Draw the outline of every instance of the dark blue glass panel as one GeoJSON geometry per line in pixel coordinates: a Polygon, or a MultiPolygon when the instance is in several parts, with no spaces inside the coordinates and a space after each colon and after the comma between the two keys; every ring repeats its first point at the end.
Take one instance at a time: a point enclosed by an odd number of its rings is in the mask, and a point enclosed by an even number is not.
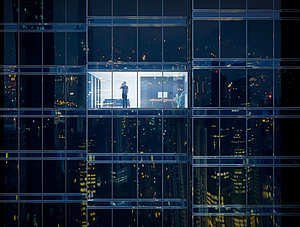
{"type": "Polygon", "coordinates": [[[217,119],[195,119],[194,122],[194,143],[193,141],[194,148],[193,146],[194,155],[199,156],[215,156],[219,155],[219,120],[217,119]]]}
{"type": "Polygon", "coordinates": [[[17,118],[0,118],[0,150],[16,150],[18,147],[18,125],[17,118]]]}
{"type": "Polygon", "coordinates": [[[43,38],[43,64],[46,65],[64,65],[65,63],[65,33],[61,32],[61,33],[56,32],[58,33],[44,33],[43,38]]]}
{"type": "Polygon", "coordinates": [[[20,226],[28,227],[35,226],[42,226],[42,204],[36,203],[21,203],[20,206],[20,226]]]}
{"type": "Polygon", "coordinates": [[[65,131],[65,118],[61,118],[57,117],[58,118],[44,118],[43,121],[43,146],[44,150],[63,150],[65,147],[65,136],[66,138],[65,131]]]}
{"type": "Polygon", "coordinates": [[[162,60],[162,28],[144,27],[142,27],[138,29],[138,33],[139,37],[138,39],[139,51],[139,61],[148,62],[161,62],[162,60]]]}
{"type": "MultiPolygon", "coordinates": [[[[113,151],[111,150],[112,144],[112,119],[108,118],[98,118],[100,119],[93,118],[89,118],[88,121],[89,130],[88,135],[88,142],[89,152],[92,153],[110,153],[113,151]]],[[[115,132],[120,134],[120,131],[115,132]]]]}
{"type": "Polygon", "coordinates": [[[9,161],[1,160],[0,163],[0,182],[2,182],[2,184],[0,186],[0,192],[3,193],[16,193],[18,190],[18,162],[16,161],[9,161]]]}
{"type": "Polygon", "coordinates": [[[43,1],[43,16],[44,22],[64,22],[65,20],[65,0],[45,0],[47,1],[43,1]]]}
{"type": "Polygon", "coordinates": [[[12,203],[0,203],[0,220],[2,220],[2,226],[17,227],[18,225],[18,217],[19,219],[18,211],[18,204],[12,203]]]}
{"type": "Polygon", "coordinates": [[[127,1],[121,0],[113,0],[113,15],[116,16],[136,16],[137,14],[137,0],[125,0],[127,1]]]}
{"type": "Polygon", "coordinates": [[[164,4],[164,6],[163,11],[164,9],[163,15],[166,16],[186,16],[187,12],[187,0],[164,0],[163,2],[164,4]]]}
{"type": "Polygon", "coordinates": [[[150,1],[146,0],[138,0],[138,15],[141,16],[161,16],[162,14],[162,0],[154,0],[150,1]]]}
{"type": "Polygon", "coordinates": [[[116,227],[124,226],[128,226],[132,227],[137,226],[137,210],[133,209],[127,210],[128,209],[117,210],[119,209],[114,209],[113,212],[113,226],[116,227]]]}
{"type": "Polygon", "coordinates": [[[41,193],[42,191],[42,161],[25,160],[21,160],[23,161],[20,161],[20,192],[23,193],[41,193]]]}
{"type": "Polygon", "coordinates": [[[219,7],[219,0],[212,0],[208,1],[204,0],[194,0],[194,8],[197,9],[218,9],[219,7]]]}
{"type": "Polygon", "coordinates": [[[70,193],[81,193],[85,192],[86,188],[86,183],[85,179],[86,177],[86,161],[84,160],[68,160],[67,163],[67,192],[70,193]]]}
{"type": "Polygon", "coordinates": [[[61,226],[65,226],[65,204],[63,203],[58,203],[60,204],[54,203],[46,203],[44,204],[43,205],[43,225],[44,227],[61,226]]]}
{"type": "Polygon", "coordinates": [[[86,63],[86,34],[81,32],[73,32],[75,33],[68,32],[67,35],[67,60],[66,64],[69,65],[85,65],[86,63]]]}
{"type": "Polygon", "coordinates": [[[136,164],[114,164],[113,167],[113,197],[116,198],[137,198],[137,171],[136,164]]]}
{"type": "Polygon", "coordinates": [[[92,227],[105,227],[112,226],[112,210],[106,209],[102,209],[92,210],[93,209],[89,210],[88,215],[89,226],[92,227]]]}
{"type": "Polygon", "coordinates": [[[218,69],[214,70],[202,69],[204,70],[194,70],[194,96],[193,94],[194,100],[194,107],[215,107],[219,106],[219,71],[218,69]]]}
{"type": "Polygon", "coordinates": [[[41,65],[42,63],[42,33],[20,33],[20,64],[23,65],[41,65]]]}
{"type": "Polygon", "coordinates": [[[116,153],[137,153],[137,119],[135,118],[117,118],[113,119],[113,147],[113,152],[116,153]]]}
{"type": "Polygon", "coordinates": [[[217,21],[195,21],[194,24],[194,57],[197,58],[217,58],[219,55],[219,22],[217,21]]]}
{"type": "Polygon", "coordinates": [[[86,19],[86,1],[84,0],[66,0],[67,2],[67,22],[74,23],[84,23],[86,19]]]}
{"type": "Polygon", "coordinates": [[[88,3],[88,11],[89,9],[88,15],[91,16],[111,16],[112,0],[98,1],[100,0],[89,0],[88,3]]]}
{"type": "Polygon", "coordinates": [[[67,149],[70,150],[85,150],[86,144],[86,119],[81,117],[76,117],[78,118],[67,118],[67,149]]]}
{"type": "Polygon", "coordinates": [[[15,32],[0,32],[0,47],[1,51],[0,58],[0,65],[16,65],[18,62],[18,40],[17,33],[15,32]]]}
{"type": "Polygon", "coordinates": [[[43,18],[43,1],[41,0],[32,1],[30,0],[24,0],[20,1],[20,21],[23,22],[42,22],[43,18]]]}
{"type": "Polygon", "coordinates": [[[65,86],[66,88],[65,80],[65,76],[63,75],[43,75],[43,107],[46,108],[64,108],[65,106],[65,86]]]}
{"type": "Polygon", "coordinates": [[[240,156],[245,156],[246,154],[246,123],[245,119],[231,118],[225,118],[221,119],[221,126],[220,130],[221,134],[221,155],[240,156]]]}
{"type": "Polygon", "coordinates": [[[104,61],[109,61],[112,59],[111,56],[112,52],[111,54],[112,49],[111,46],[112,42],[111,37],[112,33],[112,29],[108,27],[89,27],[89,31],[88,29],[89,35],[89,61],[97,61],[95,62],[104,61]]]}
{"type": "Polygon", "coordinates": [[[65,161],[63,160],[48,160],[43,162],[43,192],[46,193],[64,193],[65,191],[65,174],[66,170],[65,161]]]}
{"type": "Polygon", "coordinates": [[[248,155],[251,156],[272,156],[273,154],[273,119],[269,118],[251,118],[253,119],[248,119],[248,155]]]}
{"type": "Polygon", "coordinates": [[[18,20],[18,10],[19,12],[18,5],[18,0],[2,0],[0,4],[0,22],[12,23],[16,23],[18,20]]]}
{"type": "Polygon", "coordinates": [[[93,179],[90,178],[90,180],[88,183],[88,187],[90,192],[89,196],[91,199],[102,198],[111,198],[112,196],[111,188],[112,186],[112,165],[110,164],[99,164],[89,163],[88,166],[88,173],[93,179]]]}
{"type": "Polygon", "coordinates": [[[226,58],[244,58],[246,54],[246,25],[245,21],[221,21],[221,57],[226,58]]]}
{"type": "Polygon", "coordinates": [[[164,164],[163,171],[163,176],[164,174],[163,181],[163,193],[164,198],[178,198],[187,199],[187,165],[182,163],[178,163],[174,164],[164,164]]]}
{"type": "Polygon", "coordinates": [[[40,118],[21,118],[20,121],[20,148],[23,150],[39,150],[43,147],[41,147],[42,143],[42,119],[40,118]]]}
{"type": "Polygon", "coordinates": [[[142,209],[138,210],[138,217],[139,225],[142,226],[146,227],[161,226],[162,224],[162,210],[158,209],[142,209]]]}

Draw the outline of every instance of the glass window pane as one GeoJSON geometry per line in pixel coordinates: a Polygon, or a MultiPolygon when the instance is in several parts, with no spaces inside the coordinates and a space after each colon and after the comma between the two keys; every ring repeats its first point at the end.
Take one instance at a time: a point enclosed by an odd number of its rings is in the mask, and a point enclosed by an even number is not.
{"type": "Polygon", "coordinates": [[[221,86],[221,106],[226,107],[245,107],[246,105],[246,74],[245,70],[221,70],[221,82],[220,80],[221,86]]]}
{"type": "Polygon", "coordinates": [[[20,147],[21,149],[30,150],[38,150],[42,149],[41,145],[42,145],[42,119],[40,118],[21,118],[20,121],[20,147]]]}
{"type": "Polygon", "coordinates": [[[221,9],[245,9],[246,5],[246,4],[245,0],[224,0],[220,1],[221,3],[221,9]]]}
{"type": "Polygon", "coordinates": [[[141,108],[161,108],[163,107],[162,102],[163,98],[162,87],[162,73],[160,72],[139,72],[138,75],[138,107],[141,108]]]}
{"type": "Polygon", "coordinates": [[[194,8],[197,9],[218,9],[219,7],[219,0],[209,0],[211,1],[203,0],[194,0],[194,8]]]}
{"type": "Polygon", "coordinates": [[[137,171],[136,164],[114,164],[113,167],[113,197],[116,198],[137,198],[137,171]]]}
{"type": "Polygon", "coordinates": [[[46,65],[64,65],[65,63],[65,33],[61,32],[62,33],[55,32],[57,33],[47,33],[49,32],[43,34],[43,64],[46,65]]]}
{"type": "Polygon", "coordinates": [[[44,118],[43,121],[43,146],[44,150],[61,150],[65,149],[65,118],[61,118],[57,117],[55,118],[44,118]]]}
{"type": "Polygon", "coordinates": [[[41,193],[42,191],[42,161],[28,160],[21,160],[20,163],[20,189],[21,193],[41,193]]]}
{"type": "Polygon", "coordinates": [[[18,21],[18,10],[19,12],[18,5],[18,0],[2,0],[0,4],[0,22],[13,23],[19,22],[18,21]]]}
{"type": "Polygon", "coordinates": [[[136,16],[137,14],[137,0],[125,0],[127,1],[121,0],[113,0],[113,15],[116,16],[136,16]]]}
{"type": "Polygon", "coordinates": [[[18,87],[17,82],[18,84],[18,79],[17,75],[11,74],[9,75],[0,75],[0,107],[3,108],[16,108],[17,106],[17,97],[18,87]]]}
{"type": "Polygon", "coordinates": [[[16,32],[0,32],[0,46],[1,50],[0,59],[0,64],[3,65],[16,65],[18,61],[18,37],[16,32]]]}
{"type": "Polygon", "coordinates": [[[88,34],[89,38],[88,43],[89,41],[89,53],[88,58],[89,56],[89,61],[93,61],[97,62],[102,61],[111,61],[112,59],[111,54],[112,50],[111,48],[112,42],[111,37],[112,33],[112,29],[109,27],[89,27],[88,30],[88,34]]]}
{"type": "Polygon", "coordinates": [[[88,177],[89,175],[88,186],[89,198],[93,199],[94,198],[110,198],[112,197],[111,193],[112,173],[112,165],[110,164],[99,164],[89,163],[88,166],[88,177]]]}
{"type": "Polygon", "coordinates": [[[41,0],[32,1],[30,0],[24,0],[20,1],[20,21],[23,22],[42,22],[43,18],[42,11],[43,13],[43,1],[41,0]]]}
{"type": "Polygon", "coordinates": [[[36,203],[21,203],[20,206],[20,226],[28,227],[31,226],[42,226],[42,204],[36,203]]]}
{"type": "Polygon", "coordinates": [[[162,151],[162,119],[160,118],[139,118],[138,121],[138,149],[139,153],[161,153],[162,151]]]}
{"type": "Polygon", "coordinates": [[[113,152],[116,153],[136,153],[137,151],[137,119],[133,118],[114,118],[113,121],[113,147],[113,152]]]}
{"type": "Polygon", "coordinates": [[[247,222],[247,221],[246,217],[240,216],[222,216],[222,220],[221,218],[220,222],[225,224],[223,225],[226,226],[230,226],[234,224],[232,223],[237,223],[237,226],[242,227],[242,226],[246,226],[247,222]]]}
{"type": "Polygon", "coordinates": [[[279,216],[275,216],[275,226],[292,226],[296,224],[294,223],[299,223],[300,221],[300,216],[298,215],[277,215],[279,216]]]}
{"type": "Polygon", "coordinates": [[[0,118],[0,150],[14,150],[18,149],[18,125],[17,118],[0,118]]]}
{"type": "Polygon", "coordinates": [[[84,203],[68,203],[67,206],[67,213],[66,217],[67,219],[67,226],[81,227],[82,225],[86,223],[86,204],[84,203]]]}
{"type": "Polygon", "coordinates": [[[85,150],[86,142],[86,119],[81,117],[76,117],[78,118],[67,118],[67,149],[72,150],[72,149],[77,150],[85,150]]]}
{"type": "Polygon", "coordinates": [[[271,167],[250,167],[249,166],[247,175],[248,179],[247,185],[248,193],[248,204],[253,205],[272,205],[273,201],[273,168],[271,167]]]}
{"type": "Polygon", "coordinates": [[[139,58],[138,60],[142,62],[161,62],[162,60],[162,28],[160,27],[156,28],[150,27],[140,27],[138,30],[139,39],[138,37],[139,52],[139,58]]]}
{"type": "Polygon", "coordinates": [[[253,58],[272,58],[273,56],[273,25],[272,21],[265,21],[257,20],[253,21],[249,20],[248,23],[248,57],[253,58]]]}
{"type": "Polygon", "coordinates": [[[300,193],[299,195],[300,187],[300,181],[295,179],[300,179],[300,168],[298,167],[275,167],[275,183],[274,187],[275,195],[275,205],[295,205],[300,203],[300,193]]]}
{"type": "Polygon", "coordinates": [[[164,38],[163,42],[164,44],[163,51],[164,61],[169,62],[185,62],[187,59],[187,34],[186,27],[165,27],[163,30],[164,34],[164,38]]]}
{"type": "Polygon", "coordinates": [[[162,210],[158,209],[151,209],[153,210],[147,209],[139,209],[138,212],[138,218],[139,226],[148,227],[158,226],[162,226],[162,210]]]}
{"type": "MultiPolygon", "coordinates": [[[[10,161],[0,160],[0,182],[2,182],[0,185],[0,193],[17,193],[18,191],[18,161],[10,161]]],[[[0,216],[1,218],[1,213],[0,216]]]]}
{"type": "Polygon", "coordinates": [[[151,0],[153,1],[145,0],[138,0],[138,15],[141,16],[161,16],[162,14],[162,0],[151,0]]]}
{"type": "Polygon", "coordinates": [[[24,32],[20,33],[20,64],[23,65],[41,65],[42,63],[42,33],[36,33],[38,32],[31,33],[27,33],[24,32]]]}
{"type": "MultiPolygon", "coordinates": [[[[114,27],[113,32],[113,51],[114,61],[118,62],[122,61],[129,62],[135,62],[137,59],[137,28],[133,27],[114,27]]],[[[120,0],[126,4],[127,4],[127,1],[120,0]]]]}
{"type": "Polygon", "coordinates": [[[263,0],[265,1],[257,0],[247,0],[248,2],[248,9],[272,9],[273,7],[273,0],[263,0]]]}
{"type": "Polygon", "coordinates": [[[88,219],[89,227],[107,227],[112,226],[112,210],[106,209],[100,209],[94,210],[90,209],[88,213],[88,219]]]}
{"type": "Polygon", "coordinates": [[[35,108],[42,107],[42,76],[40,75],[21,75],[20,78],[20,107],[31,108],[35,108]]]}
{"type": "Polygon", "coordinates": [[[111,16],[112,0],[98,1],[100,0],[89,0],[88,3],[88,11],[89,16],[111,16]]]}
{"type": "Polygon", "coordinates": [[[194,222],[193,221],[194,227],[213,226],[219,226],[220,221],[220,217],[218,216],[193,216],[194,222]]]}
{"type": "Polygon", "coordinates": [[[183,226],[188,226],[188,217],[187,210],[181,209],[164,209],[163,213],[164,219],[163,217],[164,221],[163,226],[183,226]]]}
{"type": "Polygon", "coordinates": [[[150,198],[155,199],[162,198],[162,164],[158,164],[152,163],[154,164],[140,164],[138,168],[138,197],[141,198],[150,198]]]}
{"type": "Polygon", "coordinates": [[[300,36],[300,20],[277,20],[279,21],[275,21],[275,55],[276,58],[299,58],[300,56],[300,42],[299,44],[300,36]]]}
{"type": "Polygon", "coordinates": [[[193,80],[194,86],[194,107],[215,107],[219,106],[219,70],[211,70],[204,69],[200,70],[194,70],[194,82],[193,80]]]}
{"type": "Polygon", "coordinates": [[[163,15],[166,16],[186,16],[187,10],[187,4],[186,0],[165,0],[163,1],[164,5],[164,11],[163,15]]]}
{"type": "Polygon", "coordinates": [[[86,17],[86,1],[84,0],[66,0],[67,2],[67,22],[75,23],[78,22],[85,23],[86,17]]]}
{"type": "Polygon", "coordinates": [[[66,78],[66,106],[69,108],[84,108],[86,105],[86,76],[84,75],[67,75],[66,78]]]}
{"type": "Polygon", "coordinates": [[[193,204],[200,205],[219,205],[219,168],[217,167],[212,167],[206,168],[194,168],[194,177],[193,181],[194,185],[193,204]]]}
{"type": "Polygon", "coordinates": [[[188,106],[188,89],[187,73],[183,72],[164,72],[163,75],[163,100],[164,108],[187,108],[188,106]]]}
{"type": "Polygon", "coordinates": [[[1,225],[2,224],[5,227],[7,226],[12,227],[18,227],[18,222],[19,218],[18,213],[18,204],[16,203],[1,203],[0,206],[0,218],[2,221],[1,225]]]}
{"type": "MultiPolygon", "coordinates": [[[[258,216],[251,215],[251,216],[247,218],[247,226],[249,226],[253,225],[257,227],[272,226],[273,226],[273,216],[266,216],[256,215],[258,216]]],[[[276,223],[275,226],[277,226],[276,223]]],[[[282,225],[277,225],[280,226],[282,225]]]]}
{"type": "Polygon", "coordinates": [[[300,70],[298,69],[280,69],[282,70],[277,70],[275,73],[275,105],[278,107],[300,107],[300,79],[299,74],[300,70]]]}
{"type": "Polygon", "coordinates": [[[271,70],[248,70],[248,104],[249,106],[258,107],[269,107],[273,106],[273,71],[271,70]]]}
{"type": "Polygon", "coordinates": [[[246,173],[245,168],[229,168],[225,167],[227,168],[221,168],[220,172],[221,180],[221,199],[222,203],[227,204],[240,204],[245,205],[246,197],[246,173]]]}
{"type": "Polygon", "coordinates": [[[112,73],[110,72],[92,72],[88,73],[88,93],[87,97],[88,107],[91,108],[109,108],[114,106],[114,103],[112,97],[112,73]]]}
{"type": "Polygon", "coordinates": [[[137,72],[114,72],[113,75],[113,107],[116,108],[136,108],[137,106],[137,72]]]}
{"type": "Polygon", "coordinates": [[[82,193],[86,192],[86,182],[85,177],[86,179],[86,161],[84,160],[68,160],[67,163],[67,192],[70,193],[82,193]]]}
{"type": "Polygon", "coordinates": [[[217,21],[195,21],[194,24],[194,57],[197,58],[218,58],[219,56],[219,22],[217,21]]]}
{"type": "Polygon", "coordinates": [[[93,118],[89,118],[88,121],[89,132],[88,133],[88,140],[89,152],[92,153],[110,153],[112,152],[111,148],[112,144],[111,145],[112,139],[111,140],[112,134],[112,119],[108,118],[97,118],[99,119],[93,118]]]}
{"type": "Polygon", "coordinates": [[[282,156],[298,156],[300,152],[300,133],[299,129],[300,125],[300,119],[298,118],[284,118],[280,119],[276,119],[275,122],[275,155],[282,156]]]}
{"type": "Polygon", "coordinates": [[[43,227],[63,226],[65,226],[65,204],[63,203],[58,204],[48,203],[44,203],[43,206],[43,227]]]}
{"type": "Polygon", "coordinates": [[[245,21],[221,21],[221,57],[224,58],[245,58],[246,50],[246,25],[245,21]]]}
{"type": "Polygon", "coordinates": [[[174,118],[170,119],[168,118],[164,118],[163,123],[164,121],[163,130],[163,144],[164,142],[163,151],[165,153],[187,153],[187,119],[183,118],[174,118]]]}
{"type": "Polygon", "coordinates": [[[245,156],[246,154],[246,123],[245,119],[229,118],[224,118],[222,119],[221,120],[221,155],[241,156],[245,156]]]}
{"type": "Polygon", "coordinates": [[[43,75],[43,107],[46,108],[64,108],[65,106],[65,76],[63,75],[43,75]]]}
{"type": "Polygon", "coordinates": [[[64,193],[65,191],[65,171],[66,173],[65,164],[65,160],[53,161],[55,160],[44,160],[43,163],[43,192],[46,193],[64,193]]]}
{"type": "Polygon", "coordinates": [[[219,155],[219,120],[217,119],[194,119],[193,138],[193,147],[194,155],[197,156],[215,156],[219,155]]]}
{"type": "Polygon", "coordinates": [[[251,156],[272,156],[273,154],[273,119],[269,118],[252,118],[248,119],[248,155],[251,156]]]}
{"type": "Polygon", "coordinates": [[[67,35],[67,64],[70,65],[85,65],[86,63],[86,34],[82,32],[72,32],[74,33],[68,32],[67,35]]]}
{"type": "Polygon", "coordinates": [[[43,16],[44,22],[64,22],[65,20],[65,0],[46,0],[48,1],[43,1],[43,16]]]}
{"type": "Polygon", "coordinates": [[[177,163],[175,164],[164,164],[163,171],[164,178],[163,181],[163,185],[164,189],[163,190],[164,194],[164,198],[179,198],[186,199],[187,197],[187,165],[183,163],[177,163]]]}
{"type": "Polygon", "coordinates": [[[137,226],[137,210],[133,209],[129,210],[125,209],[119,209],[121,210],[115,209],[113,211],[113,226],[116,227],[125,226],[132,227],[137,226]]]}
{"type": "Polygon", "coordinates": [[[299,1],[289,0],[275,0],[274,3],[274,8],[277,9],[300,9],[300,3],[299,1]]]}

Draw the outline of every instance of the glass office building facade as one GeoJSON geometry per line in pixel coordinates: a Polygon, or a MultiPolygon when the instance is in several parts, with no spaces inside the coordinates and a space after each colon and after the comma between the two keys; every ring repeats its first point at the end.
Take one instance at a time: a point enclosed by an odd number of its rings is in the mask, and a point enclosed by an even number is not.
{"type": "Polygon", "coordinates": [[[150,226],[209,226],[224,227],[297,226],[300,220],[300,93],[300,1],[289,0],[104,0],[2,0],[0,10],[0,112],[0,226],[150,226]],[[122,85],[126,81],[128,94],[124,95],[122,85]]]}

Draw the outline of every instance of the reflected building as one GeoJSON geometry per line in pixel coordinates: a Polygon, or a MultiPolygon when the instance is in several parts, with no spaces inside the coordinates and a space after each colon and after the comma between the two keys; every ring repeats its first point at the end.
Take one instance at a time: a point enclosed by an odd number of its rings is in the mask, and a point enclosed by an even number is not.
{"type": "Polygon", "coordinates": [[[117,226],[228,227],[294,226],[299,223],[300,209],[299,127],[300,83],[299,74],[300,44],[299,1],[289,0],[207,0],[105,0],[25,0],[3,0],[0,4],[0,69],[0,226],[84,226],[117,226]],[[121,85],[125,80],[129,92],[124,96],[121,85]],[[124,100],[128,105],[124,109],[124,100]]]}

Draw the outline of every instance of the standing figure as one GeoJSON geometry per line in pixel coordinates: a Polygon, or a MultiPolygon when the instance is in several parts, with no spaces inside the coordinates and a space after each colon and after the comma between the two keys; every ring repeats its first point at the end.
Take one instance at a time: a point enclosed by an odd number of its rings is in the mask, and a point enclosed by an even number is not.
{"type": "Polygon", "coordinates": [[[122,94],[123,104],[123,108],[127,108],[127,100],[128,90],[128,86],[126,85],[126,81],[124,81],[121,86],[120,89],[122,89],[122,94]]]}

